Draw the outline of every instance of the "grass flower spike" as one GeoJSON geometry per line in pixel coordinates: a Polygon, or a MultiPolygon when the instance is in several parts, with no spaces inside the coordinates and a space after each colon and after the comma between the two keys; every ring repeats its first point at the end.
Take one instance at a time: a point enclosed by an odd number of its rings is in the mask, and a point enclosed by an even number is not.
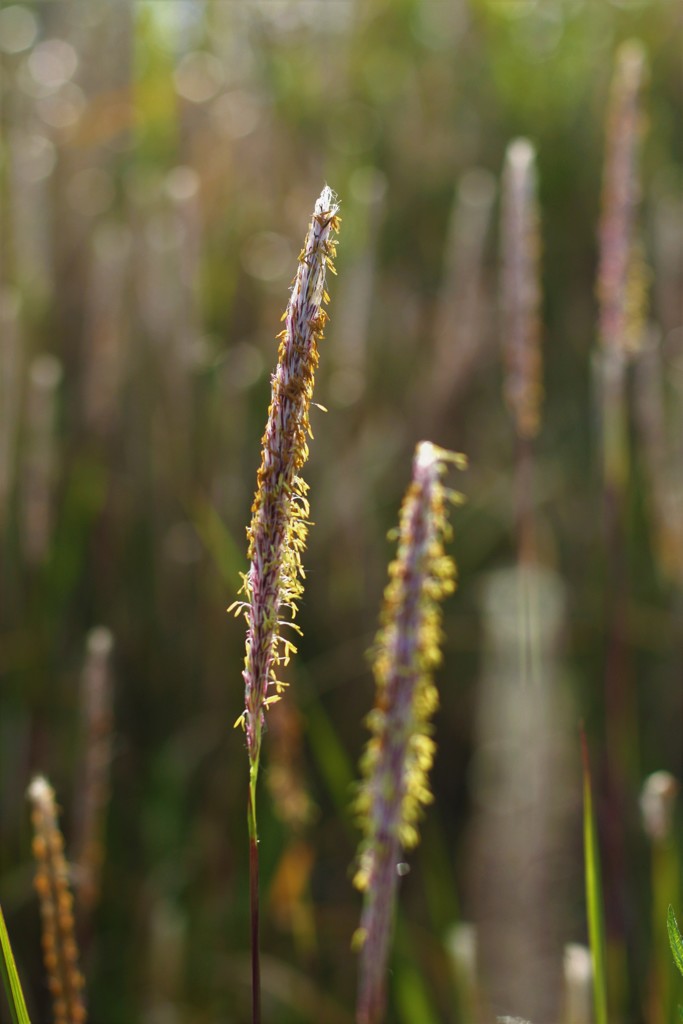
{"type": "Polygon", "coordinates": [[[602,344],[611,355],[623,359],[638,345],[644,307],[642,269],[637,240],[637,215],[641,191],[639,165],[644,122],[641,107],[641,94],[646,74],[645,54],[641,43],[633,40],[622,44],[617,53],[610,100],[603,187],[603,206],[600,230],[600,263],[598,275],[598,295],[600,303],[600,336],[602,344]]]}
{"type": "Polygon", "coordinates": [[[640,346],[646,305],[646,276],[639,239],[638,213],[641,195],[640,160],[644,123],[641,103],[647,68],[644,50],[638,41],[626,41],[617,51],[608,116],[599,243],[600,251],[597,286],[599,305],[599,333],[602,355],[602,383],[604,466],[606,483],[613,490],[622,490],[627,473],[627,430],[625,396],[625,366],[630,356],[640,346]]]}
{"type": "Polygon", "coordinates": [[[247,623],[246,653],[243,675],[245,687],[245,709],[238,720],[245,728],[250,769],[248,814],[251,874],[253,1024],[260,1020],[258,945],[258,858],[256,814],[256,787],[259,768],[264,711],[268,706],[279,699],[283,686],[277,675],[280,664],[286,664],[295,647],[282,633],[283,626],[299,631],[294,619],[302,591],[304,574],[301,560],[309,523],[308,487],[299,474],[308,457],[309,415],[315,373],[319,358],[318,348],[328,316],[323,308],[329,298],[325,289],[326,270],[334,272],[335,234],[340,224],[335,194],[326,185],[317,201],[284,316],[285,326],[279,337],[278,366],[272,380],[271,398],[250,525],[248,531],[250,568],[243,578],[244,599],[231,607],[244,612],[247,623]]]}
{"type": "Polygon", "coordinates": [[[333,270],[335,243],[332,236],[340,224],[334,194],[326,186],[317,202],[305,244],[299,258],[299,266],[284,319],[286,326],[278,337],[280,342],[278,366],[272,381],[272,393],[250,526],[248,530],[250,569],[243,579],[244,601],[233,607],[243,607],[248,626],[244,677],[245,687],[245,710],[241,719],[246,731],[250,763],[258,763],[264,708],[278,698],[282,686],[277,677],[277,665],[286,663],[294,645],[281,635],[283,609],[290,612],[293,621],[302,591],[303,570],[301,560],[308,528],[307,485],[298,474],[308,457],[309,415],[315,371],[319,360],[318,345],[328,316],[323,307],[329,298],[325,290],[326,269],[333,270]],[[276,693],[267,693],[272,686],[276,693]]]}
{"type": "Polygon", "coordinates": [[[363,833],[355,884],[364,894],[363,917],[354,941],[361,946],[360,985],[357,1017],[359,1024],[373,1024],[381,1019],[384,1008],[386,967],[401,852],[415,846],[419,839],[417,826],[423,806],[432,801],[428,778],[434,755],[431,719],[439,703],[432,673],[440,661],[441,617],[439,602],[455,589],[455,562],[444,553],[444,541],[451,536],[446,514],[447,498],[460,498],[445,488],[441,480],[447,460],[463,468],[465,457],[447,452],[426,441],[417,446],[413,467],[413,478],[400,512],[397,557],[390,567],[374,660],[377,693],[375,706],[368,719],[371,736],[361,764],[364,779],[356,803],[363,833]]]}
{"type": "Polygon", "coordinates": [[[85,1024],[86,1012],[83,997],[83,978],[78,966],[78,952],[75,937],[72,896],[68,884],[68,869],[63,850],[64,842],[58,824],[54,790],[42,776],[34,778],[28,789],[28,797],[32,805],[32,821],[34,829],[33,850],[36,863],[35,886],[40,901],[42,924],[42,939],[44,963],[53,1002],[54,1024],[85,1024]]]}

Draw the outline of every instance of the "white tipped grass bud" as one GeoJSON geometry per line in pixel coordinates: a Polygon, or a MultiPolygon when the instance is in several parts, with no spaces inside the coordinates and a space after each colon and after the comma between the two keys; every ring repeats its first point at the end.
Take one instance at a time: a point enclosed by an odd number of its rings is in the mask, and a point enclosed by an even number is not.
{"type": "Polygon", "coordinates": [[[563,1024],[591,1024],[593,996],[592,990],[593,976],[592,954],[589,948],[584,945],[576,943],[570,943],[565,946],[563,961],[564,993],[564,1007],[563,1024]]]}
{"type": "Polygon", "coordinates": [[[124,374],[126,329],[125,316],[127,272],[130,265],[132,238],[129,229],[118,224],[104,223],[94,232],[85,307],[85,329],[88,343],[84,355],[84,361],[82,402],[86,427],[101,437],[109,437],[115,429],[122,405],[120,392],[124,374]]]}
{"type": "Polygon", "coordinates": [[[446,946],[457,974],[468,979],[473,985],[476,977],[477,943],[476,927],[472,924],[461,922],[451,927],[446,936],[446,946]]]}
{"type": "Polygon", "coordinates": [[[91,912],[99,899],[101,867],[104,857],[104,819],[109,796],[109,782],[112,742],[112,676],[110,663],[114,642],[112,632],[104,626],[96,626],[89,632],[86,641],[86,653],[81,682],[81,707],[84,748],[78,820],[77,853],[78,900],[82,911],[91,912]]]}
{"type": "Polygon", "coordinates": [[[653,843],[663,842],[667,840],[671,834],[677,794],[679,786],[675,777],[667,771],[661,770],[653,773],[646,779],[643,785],[640,797],[640,807],[644,831],[653,843]]]}
{"type": "Polygon", "coordinates": [[[20,327],[21,306],[18,291],[4,286],[0,291],[0,525],[4,523],[13,489],[16,459],[16,441],[19,418],[23,356],[20,327]]]}
{"type": "Polygon", "coordinates": [[[445,937],[445,946],[450,962],[456,989],[460,1013],[464,1020],[475,1020],[480,1016],[477,1012],[478,994],[478,984],[477,969],[478,959],[476,926],[466,922],[459,922],[450,927],[445,937]]]}
{"type": "Polygon", "coordinates": [[[538,431],[540,418],[541,385],[540,312],[541,291],[540,280],[540,220],[536,190],[535,149],[527,139],[517,139],[508,146],[503,175],[502,244],[503,266],[503,289],[502,300],[504,319],[503,329],[506,370],[505,397],[513,417],[518,435],[522,437],[534,437],[538,431]]]}

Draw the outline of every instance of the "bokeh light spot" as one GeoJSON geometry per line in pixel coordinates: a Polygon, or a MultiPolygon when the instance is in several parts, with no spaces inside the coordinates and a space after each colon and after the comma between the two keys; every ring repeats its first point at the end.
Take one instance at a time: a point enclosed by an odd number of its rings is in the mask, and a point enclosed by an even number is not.
{"type": "Polygon", "coordinates": [[[32,182],[37,182],[49,176],[53,171],[56,160],[56,151],[54,145],[46,136],[35,133],[27,134],[16,133],[12,140],[12,147],[15,165],[18,174],[25,180],[32,182]]]}
{"type": "Polygon", "coordinates": [[[27,49],[34,43],[38,29],[36,18],[27,7],[16,4],[7,7],[0,11],[0,51],[9,54],[19,53],[27,49]]]}
{"type": "Polygon", "coordinates": [[[211,99],[218,93],[224,82],[224,69],[220,61],[214,56],[205,52],[195,51],[183,57],[173,75],[176,90],[180,96],[189,101],[198,104],[203,103],[211,99]]]}
{"type": "Polygon", "coordinates": [[[263,281],[274,281],[290,274],[290,268],[295,259],[290,242],[281,235],[268,231],[255,234],[247,242],[242,253],[242,264],[249,275],[263,281]]]}
{"type": "Polygon", "coordinates": [[[241,138],[250,134],[257,128],[262,116],[263,108],[260,99],[252,93],[242,90],[234,90],[217,98],[212,108],[212,119],[216,130],[233,139],[241,138]]]}
{"type": "Polygon", "coordinates": [[[28,69],[35,82],[48,89],[57,89],[72,78],[78,66],[78,57],[73,46],[61,39],[50,39],[38,44],[28,58],[28,69]]]}

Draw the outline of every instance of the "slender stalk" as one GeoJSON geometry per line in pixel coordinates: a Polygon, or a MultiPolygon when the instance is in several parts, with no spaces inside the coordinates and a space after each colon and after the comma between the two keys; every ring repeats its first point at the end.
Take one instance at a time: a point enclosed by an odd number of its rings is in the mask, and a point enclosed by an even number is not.
{"type": "Polygon", "coordinates": [[[626,933],[626,887],[627,861],[624,826],[627,793],[637,777],[638,729],[629,661],[628,612],[629,568],[626,556],[626,518],[629,469],[628,419],[626,376],[628,362],[641,340],[645,302],[645,279],[638,243],[638,212],[641,188],[639,162],[642,131],[641,94],[646,72],[645,54],[640,43],[624,42],[617,52],[608,113],[604,167],[598,280],[603,466],[603,508],[606,551],[606,616],[608,627],[605,667],[606,775],[607,806],[605,835],[607,932],[616,957],[621,961],[613,975],[621,996],[614,995],[615,1009],[631,980],[625,958],[632,940],[626,933]]]}
{"type": "Polygon", "coordinates": [[[248,791],[248,819],[249,841],[251,942],[252,986],[252,1024],[260,1024],[261,1018],[260,955],[259,920],[259,869],[257,823],[256,810],[256,782],[258,771],[258,766],[250,768],[250,779],[248,791]]]}
{"type": "Polygon", "coordinates": [[[679,850],[673,825],[678,786],[678,782],[670,772],[660,770],[647,777],[641,791],[640,804],[643,828],[651,844],[651,899],[652,921],[648,1014],[649,1024],[667,1024],[675,1018],[673,979],[667,937],[664,924],[670,902],[679,905],[679,850]]]}
{"type": "Polygon", "coordinates": [[[593,1000],[595,1024],[608,1024],[607,970],[606,965],[605,929],[602,889],[600,857],[593,804],[593,797],[588,745],[582,724],[580,735],[583,777],[583,830],[586,902],[593,969],[593,1000]]]}
{"type": "Polygon", "coordinates": [[[308,437],[312,436],[309,419],[315,372],[319,360],[318,348],[327,318],[323,305],[329,300],[325,288],[326,269],[333,271],[334,234],[339,228],[338,207],[334,193],[326,186],[316,203],[285,314],[285,327],[279,336],[278,366],[272,380],[271,398],[250,525],[248,530],[250,569],[242,578],[245,600],[234,602],[230,608],[244,614],[247,624],[246,652],[243,676],[245,687],[245,709],[238,719],[245,730],[249,763],[248,812],[252,962],[252,1024],[261,1024],[259,933],[258,835],[256,797],[265,709],[280,699],[285,685],[278,677],[279,665],[286,665],[295,647],[281,632],[284,626],[300,631],[294,619],[303,588],[302,558],[309,522],[308,487],[299,474],[308,457],[308,437]]]}
{"type": "Polygon", "coordinates": [[[505,369],[504,393],[513,421],[517,438],[515,481],[515,505],[519,564],[536,562],[534,482],[534,441],[539,429],[542,392],[540,245],[540,215],[538,206],[534,148],[528,140],[519,137],[508,146],[503,174],[501,238],[502,256],[502,310],[504,318],[502,328],[505,369]]]}
{"type": "Polygon", "coordinates": [[[79,910],[81,950],[85,953],[92,936],[92,914],[99,900],[102,867],[105,854],[104,830],[107,806],[109,799],[109,779],[112,755],[113,712],[112,705],[112,674],[110,662],[114,643],[112,634],[106,627],[98,626],[89,632],[86,644],[86,657],[81,680],[81,708],[83,721],[84,743],[81,769],[79,773],[78,806],[76,821],[75,855],[76,901],[79,910]]]}
{"type": "Polygon", "coordinates": [[[517,542],[517,561],[519,566],[534,565],[537,560],[534,487],[535,473],[534,441],[531,437],[521,437],[517,439],[515,470],[515,507],[517,542]]]}

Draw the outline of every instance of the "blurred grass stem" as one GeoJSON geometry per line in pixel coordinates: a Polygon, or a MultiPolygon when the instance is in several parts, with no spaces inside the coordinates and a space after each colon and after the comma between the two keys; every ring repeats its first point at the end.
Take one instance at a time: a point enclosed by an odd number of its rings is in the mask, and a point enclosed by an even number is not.
{"type": "MultiPolygon", "coordinates": [[[[608,812],[606,818],[606,855],[608,859],[607,918],[609,932],[616,937],[626,937],[624,897],[626,875],[624,822],[624,794],[636,772],[638,731],[633,689],[629,684],[627,621],[628,565],[626,554],[626,500],[629,474],[628,415],[626,400],[626,366],[641,340],[645,299],[642,267],[637,242],[637,216],[640,198],[639,154],[642,130],[640,100],[645,72],[645,56],[640,42],[624,42],[617,52],[607,119],[597,291],[600,306],[599,327],[601,358],[601,399],[603,446],[603,486],[604,524],[607,559],[607,609],[608,634],[605,671],[606,749],[608,812]]],[[[624,961],[617,965],[615,981],[620,990],[629,977],[624,961]]]]}

